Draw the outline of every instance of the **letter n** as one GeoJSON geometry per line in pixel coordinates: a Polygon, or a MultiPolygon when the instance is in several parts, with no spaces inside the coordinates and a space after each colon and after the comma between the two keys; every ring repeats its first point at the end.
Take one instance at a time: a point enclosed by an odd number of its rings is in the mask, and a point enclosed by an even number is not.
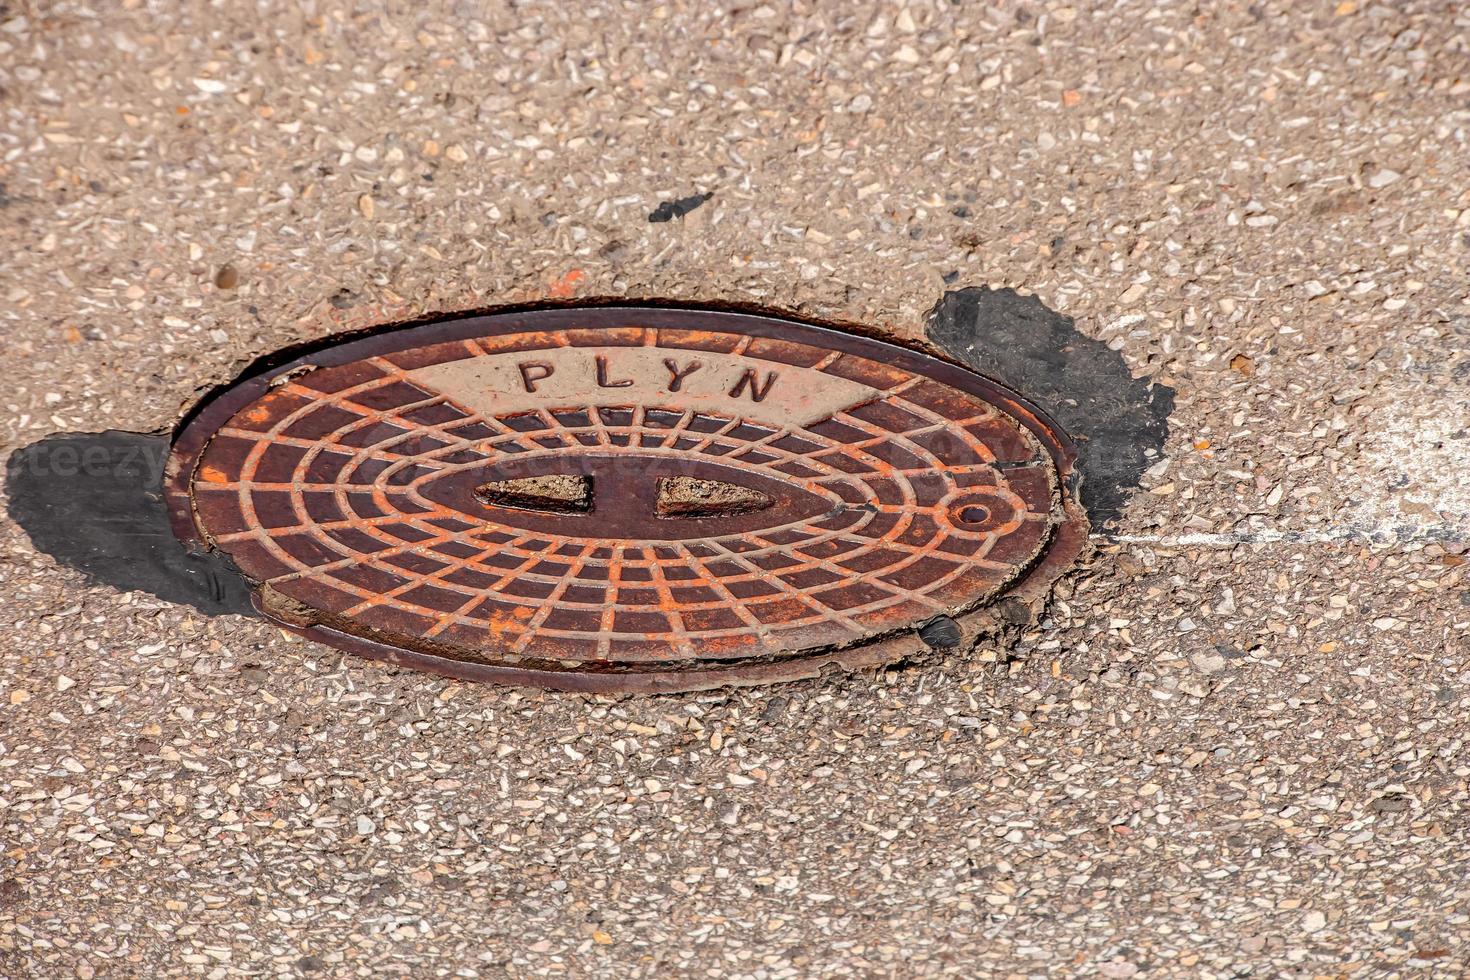
{"type": "Polygon", "coordinates": [[[768,373],[763,384],[759,382],[756,370],[748,369],[741,376],[727,394],[733,398],[739,397],[743,390],[749,389],[751,400],[755,402],[761,402],[766,397],[778,375],[773,371],[768,373]]]}

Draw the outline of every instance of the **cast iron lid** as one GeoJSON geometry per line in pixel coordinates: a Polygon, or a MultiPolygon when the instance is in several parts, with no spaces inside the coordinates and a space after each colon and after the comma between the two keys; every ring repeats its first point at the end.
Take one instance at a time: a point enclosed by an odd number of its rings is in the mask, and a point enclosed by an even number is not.
{"type": "Polygon", "coordinates": [[[915,631],[938,621],[944,645],[965,642],[987,621],[976,613],[1003,595],[1035,595],[1074,559],[1084,537],[1085,517],[1071,497],[1072,448],[1065,435],[1016,393],[965,369],[886,342],[771,316],[668,308],[586,307],[475,316],[385,330],[317,349],[246,377],[205,402],[174,439],[166,485],[175,532],[189,545],[222,550],[254,585],[259,611],[289,629],[352,652],[464,677],[583,690],[683,690],[785,679],[894,660],[922,648],[915,631]]]}

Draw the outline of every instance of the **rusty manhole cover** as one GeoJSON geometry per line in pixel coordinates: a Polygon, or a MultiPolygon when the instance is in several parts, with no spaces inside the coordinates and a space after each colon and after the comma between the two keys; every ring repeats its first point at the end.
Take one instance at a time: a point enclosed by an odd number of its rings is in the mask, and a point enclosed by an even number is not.
{"type": "Polygon", "coordinates": [[[922,648],[917,630],[943,646],[963,642],[988,624],[984,607],[1003,596],[1037,597],[1076,555],[1087,525],[1068,488],[1073,453],[1064,434],[1013,392],[962,368],[884,342],[768,316],[662,308],[592,307],[481,316],[393,329],[307,353],[242,380],[205,403],[176,438],[167,478],[171,515],[181,539],[225,552],[256,587],[257,608],[290,630],[355,653],[463,677],[583,690],[680,690],[787,679],[894,660],[922,648]]]}

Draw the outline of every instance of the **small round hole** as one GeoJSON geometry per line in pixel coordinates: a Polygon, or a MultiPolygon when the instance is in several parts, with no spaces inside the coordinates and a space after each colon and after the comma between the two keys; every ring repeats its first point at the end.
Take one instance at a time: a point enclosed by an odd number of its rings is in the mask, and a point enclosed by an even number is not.
{"type": "Polygon", "coordinates": [[[990,510],[984,506],[971,504],[961,507],[957,514],[958,519],[964,524],[982,524],[990,518],[991,514],[990,510]]]}

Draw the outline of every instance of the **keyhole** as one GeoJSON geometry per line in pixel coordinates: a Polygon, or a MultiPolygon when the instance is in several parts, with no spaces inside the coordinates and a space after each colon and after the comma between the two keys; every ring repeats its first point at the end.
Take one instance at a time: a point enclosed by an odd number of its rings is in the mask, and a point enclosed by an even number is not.
{"type": "Polygon", "coordinates": [[[593,500],[593,477],[583,475],[563,474],[504,480],[483,484],[472,492],[482,504],[551,513],[585,513],[591,511],[593,500]]]}
{"type": "Polygon", "coordinates": [[[762,492],[722,481],[704,480],[687,477],[668,477],[659,479],[655,509],[656,516],[663,518],[701,518],[734,516],[753,512],[771,506],[772,499],[762,492]]]}

